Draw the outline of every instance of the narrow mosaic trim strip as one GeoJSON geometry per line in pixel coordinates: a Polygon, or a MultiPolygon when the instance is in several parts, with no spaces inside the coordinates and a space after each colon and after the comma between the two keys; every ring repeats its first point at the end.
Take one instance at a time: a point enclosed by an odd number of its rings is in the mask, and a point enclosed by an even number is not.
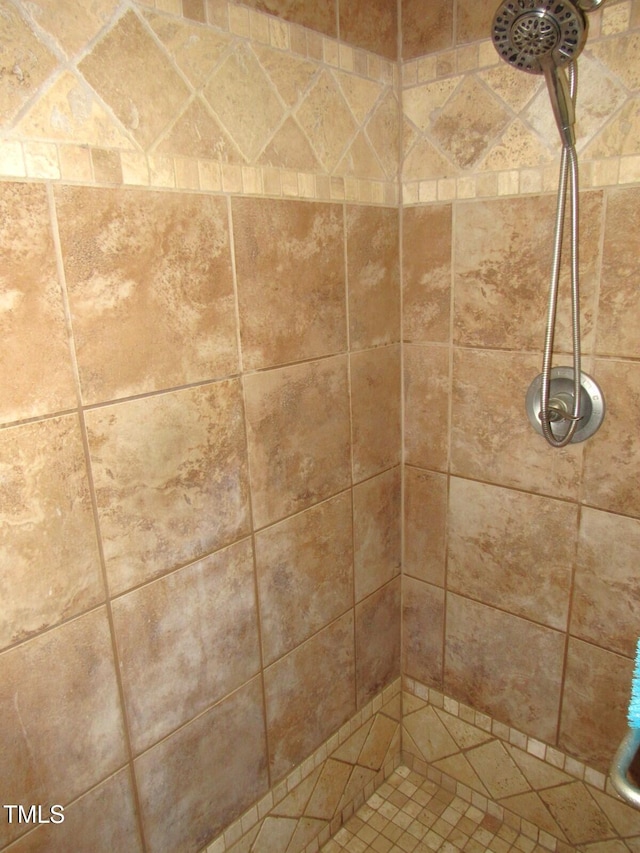
{"type": "MultiPolygon", "coordinates": [[[[401,679],[398,678],[360,710],[310,756],[290,773],[224,831],[220,836],[203,849],[202,853],[226,853],[230,851],[249,850],[265,821],[272,816],[279,816],[277,806],[319,768],[323,768],[349,739],[393,701],[400,701],[401,679]]],[[[299,853],[315,853],[374,792],[379,786],[400,764],[399,748],[360,791],[355,791],[350,801],[321,828],[315,838],[299,849],[299,853]]],[[[398,712],[397,726],[401,725],[400,713],[398,712]]]]}
{"type": "Polygon", "coordinates": [[[43,142],[21,142],[13,140],[0,140],[0,180],[21,180],[50,181],[93,186],[117,186],[223,194],[228,194],[334,202],[347,202],[385,206],[397,206],[399,202],[399,189],[396,183],[391,182],[297,172],[280,168],[244,166],[186,157],[150,156],[140,153],[115,151],[84,146],[43,142]]]}
{"type": "MultiPolygon", "coordinates": [[[[456,177],[402,182],[402,206],[412,206],[452,201],[551,193],[557,192],[559,170],[560,164],[559,163],[537,168],[531,168],[467,175],[456,177]]],[[[632,155],[590,161],[580,164],[580,190],[630,185],[640,183],[640,155],[632,155]]]]}

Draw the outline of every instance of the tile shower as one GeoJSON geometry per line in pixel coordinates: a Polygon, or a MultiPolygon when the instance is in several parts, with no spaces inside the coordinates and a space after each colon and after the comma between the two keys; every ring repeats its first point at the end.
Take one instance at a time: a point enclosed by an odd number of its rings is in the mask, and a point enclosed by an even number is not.
{"type": "Polygon", "coordinates": [[[558,152],[542,82],[502,67],[487,38],[493,5],[467,1],[286,4],[183,0],[28,3],[0,0],[0,246],[2,290],[0,710],[1,805],[64,805],[63,824],[0,820],[0,849],[11,851],[317,851],[402,762],[549,849],[598,843],[600,850],[634,849],[640,819],[605,793],[605,770],[622,731],[640,606],[637,559],[640,542],[637,245],[633,224],[640,208],[640,3],[611,0],[591,20],[591,37],[579,65],[584,365],[606,391],[608,418],[590,443],[554,452],[528,427],[522,400],[539,366],[558,152]],[[505,786],[486,771],[499,767],[505,786]]]}

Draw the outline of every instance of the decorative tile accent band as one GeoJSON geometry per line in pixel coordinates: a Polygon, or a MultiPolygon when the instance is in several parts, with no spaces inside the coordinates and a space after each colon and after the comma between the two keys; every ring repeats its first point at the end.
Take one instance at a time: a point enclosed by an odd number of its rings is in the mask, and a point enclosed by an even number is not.
{"type": "Polygon", "coordinates": [[[313,853],[336,832],[395,769],[400,764],[401,681],[397,679],[364,707],[332,737],[208,846],[205,853],[247,853],[272,850],[281,853],[313,853]]]}
{"type": "Polygon", "coordinates": [[[406,679],[404,684],[402,733],[403,761],[409,767],[516,829],[549,850],[558,851],[589,845],[621,842],[640,835],[640,813],[623,802],[616,794],[604,775],[554,748],[526,735],[411,679],[406,679]]]}
{"type": "MultiPolygon", "coordinates": [[[[403,122],[402,202],[406,205],[466,199],[553,192],[557,189],[561,147],[543,78],[538,75],[524,74],[501,61],[489,38],[405,62],[401,67],[403,122]]],[[[640,181],[640,153],[638,115],[637,45],[639,35],[630,0],[609,4],[589,17],[589,40],[578,61],[577,130],[581,189],[626,185],[640,181]]]]}
{"type": "Polygon", "coordinates": [[[50,14],[25,4],[19,10],[4,0],[0,0],[8,46],[6,64],[14,70],[0,81],[0,177],[105,185],[122,185],[397,205],[399,150],[399,70],[397,64],[266,14],[219,0],[208,0],[201,21],[182,16],[182,3],[128,3],[100,0],[98,11],[79,9],[76,16],[50,14]],[[119,69],[117,82],[113,77],[113,66],[119,69]]]}

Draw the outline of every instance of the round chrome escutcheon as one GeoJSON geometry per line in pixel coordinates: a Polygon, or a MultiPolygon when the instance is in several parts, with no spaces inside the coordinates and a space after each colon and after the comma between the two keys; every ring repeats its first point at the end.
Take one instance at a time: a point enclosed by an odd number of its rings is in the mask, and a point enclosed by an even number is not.
{"type": "MultiPolygon", "coordinates": [[[[550,375],[549,407],[559,412],[556,419],[551,420],[551,430],[556,439],[560,440],[567,434],[571,420],[563,418],[562,413],[572,414],[574,399],[574,372],[572,367],[560,366],[552,368],[550,375]]],[[[570,443],[580,442],[592,436],[601,425],[605,414],[605,401],[601,390],[593,378],[581,371],[580,421],[570,443]]],[[[526,397],[526,410],[530,423],[539,434],[543,434],[539,415],[541,398],[542,374],[539,374],[530,384],[526,397]]]]}

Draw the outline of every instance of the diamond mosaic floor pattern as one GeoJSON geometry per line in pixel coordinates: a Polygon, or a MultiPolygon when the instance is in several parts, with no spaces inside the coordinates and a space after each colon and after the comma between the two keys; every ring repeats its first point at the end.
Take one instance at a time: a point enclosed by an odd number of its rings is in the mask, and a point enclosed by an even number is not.
{"type": "MultiPolygon", "coordinates": [[[[550,853],[546,849],[490,814],[482,811],[456,795],[404,767],[399,767],[322,849],[321,853],[370,853],[425,853],[465,851],[465,853],[510,853],[550,853]]],[[[563,853],[576,849],[563,844],[563,853]]]]}

